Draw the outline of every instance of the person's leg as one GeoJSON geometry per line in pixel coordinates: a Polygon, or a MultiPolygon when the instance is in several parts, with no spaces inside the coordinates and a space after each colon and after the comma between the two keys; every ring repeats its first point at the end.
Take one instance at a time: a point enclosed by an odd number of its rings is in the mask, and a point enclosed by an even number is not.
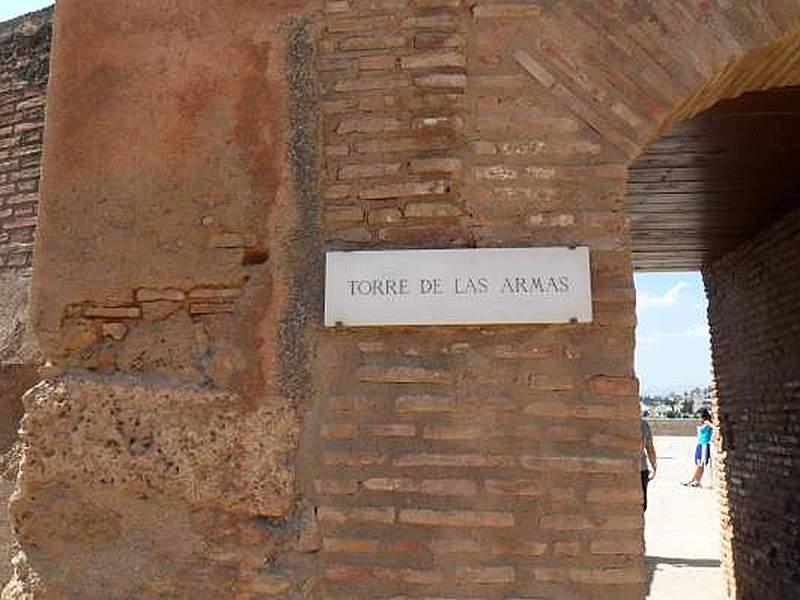
{"type": "Polygon", "coordinates": [[[647,508],[647,489],[649,481],[649,470],[644,470],[640,472],[642,489],[643,495],[643,513],[647,508]]]}
{"type": "Polygon", "coordinates": [[[710,444],[704,444],[701,448],[699,460],[697,470],[695,477],[696,482],[699,484],[701,483],[705,468],[709,464],[710,460],[710,444]]]}
{"type": "Polygon", "coordinates": [[[703,471],[703,462],[704,453],[703,448],[699,443],[696,447],[694,459],[696,466],[693,475],[690,480],[682,485],[691,486],[700,485],[700,480],[702,479],[703,471]]]}

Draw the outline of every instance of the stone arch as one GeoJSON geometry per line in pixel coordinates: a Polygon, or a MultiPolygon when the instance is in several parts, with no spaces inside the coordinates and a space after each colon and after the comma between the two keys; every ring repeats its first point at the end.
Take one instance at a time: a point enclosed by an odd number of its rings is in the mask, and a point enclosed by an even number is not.
{"type": "Polygon", "coordinates": [[[681,122],[689,119],[707,109],[723,99],[734,98],[748,92],[768,90],[774,88],[793,86],[800,84],[800,55],[797,51],[800,46],[800,28],[794,28],[787,31],[772,42],[749,49],[742,54],[736,54],[712,76],[674,108],[673,112],[665,118],[657,129],[656,137],[681,122]]]}
{"type": "Polygon", "coordinates": [[[574,114],[599,133],[606,143],[617,147],[631,159],[666,130],[708,108],[721,99],[734,97],[748,91],[787,86],[800,83],[800,56],[796,53],[800,43],[800,9],[785,2],[761,2],[757,6],[721,8],[708,2],[675,4],[661,1],[610,8],[601,3],[583,12],[569,3],[542,10],[530,22],[533,27],[544,25],[544,35],[532,41],[529,33],[521,33],[514,40],[513,56],[518,64],[574,114]],[[574,36],[558,37],[568,32],[574,36]]]}
{"type": "MultiPolygon", "coordinates": [[[[617,151],[608,158],[627,167],[620,180],[627,180],[628,171],[656,140],[725,99],[733,99],[748,93],[800,85],[800,7],[787,2],[764,1],[739,7],[724,2],[676,3],[656,2],[616,4],[613,9],[601,2],[583,12],[567,3],[540,11],[532,25],[545,23],[544,37],[530,43],[525,33],[515,38],[514,61],[570,113],[596,132],[605,145],[617,151]],[[620,10],[627,15],[621,22],[611,19],[607,10],[620,10]],[[574,33],[574,37],[558,39],[564,32],[574,33]],[[601,48],[615,52],[601,58],[601,48]],[[618,60],[625,53],[627,61],[618,60]]],[[[797,566],[791,559],[797,548],[797,533],[770,545],[748,531],[747,541],[735,543],[735,528],[743,525],[742,517],[736,518],[736,502],[744,502],[740,486],[727,480],[740,476],[744,459],[724,461],[730,453],[733,427],[723,423],[719,444],[720,504],[723,515],[722,549],[726,592],[731,598],[749,598],[761,593],[782,598],[797,581],[797,566]],[[767,574],[758,573],[757,568],[783,570],[771,583],[767,574]],[[744,586],[736,584],[745,577],[751,580],[744,586]],[[743,563],[762,565],[758,567],[742,567],[743,563]]],[[[735,261],[747,263],[741,270],[751,277],[770,260],[761,254],[752,265],[746,261],[748,253],[766,245],[789,260],[796,252],[796,242],[784,242],[783,246],[768,243],[769,238],[796,239],[796,211],[714,266],[698,259],[690,266],[703,269],[707,286],[713,287],[710,310],[715,363],[722,361],[725,381],[717,386],[717,403],[728,404],[727,417],[753,408],[740,401],[733,407],[732,398],[753,390],[738,390],[729,383],[731,357],[718,348],[734,341],[735,335],[723,322],[741,317],[731,305],[735,261]]],[[[626,231],[632,236],[633,264],[671,268],[669,264],[638,258],[635,221],[626,231]]],[[[773,332],[772,351],[798,360],[789,348],[791,342],[773,332]]],[[[783,450],[796,474],[798,448],[791,444],[783,450]]],[[[788,480],[781,501],[791,503],[796,487],[788,480]]],[[[789,379],[797,374],[797,366],[782,366],[783,372],[772,375],[789,379]]],[[[779,279],[787,298],[796,288],[788,279],[779,279]]],[[[637,209],[629,204],[625,209],[629,218],[637,209]]],[[[758,323],[762,334],[773,325],[758,323]]],[[[773,302],[763,296],[746,301],[773,302]]],[[[745,297],[739,291],[738,300],[745,303],[745,297]]]]}
{"type": "MultiPolygon", "coordinates": [[[[748,317],[744,311],[777,310],[778,297],[787,298],[796,293],[797,285],[775,266],[776,259],[790,263],[797,250],[797,209],[781,216],[764,216],[753,238],[739,241],[735,248],[725,250],[723,258],[675,257],[674,268],[686,268],[688,259],[692,267],[701,269],[709,296],[715,403],[720,425],[715,473],[721,518],[722,565],[726,598],[788,597],[797,591],[798,582],[796,554],[798,530],[779,526],[774,534],[768,534],[770,517],[780,519],[781,511],[796,502],[799,492],[792,481],[798,470],[798,445],[781,442],[780,458],[760,457],[758,469],[748,462],[747,448],[753,439],[783,439],[785,426],[765,423],[771,419],[780,422],[796,412],[797,394],[782,391],[780,386],[796,377],[800,365],[791,340],[777,331],[782,327],[796,326],[796,320],[790,317],[777,326],[773,318],[748,317]],[[744,277],[762,282],[768,277],[779,292],[772,296],[743,291],[741,281],[744,277]],[[757,376],[758,384],[746,384],[745,377],[734,372],[750,369],[767,371],[763,379],[775,381],[774,388],[757,376]],[[744,336],[754,339],[759,336],[769,339],[749,351],[744,336]],[[785,471],[782,481],[765,474],[779,464],[785,471]],[[771,500],[758,493],[758,488],[772,489],[771,500]],[[735,361],[730,351],[734,345],[744,357],[735,361]],[[758,353],[779,357],[772,361],[763,361],[758,353]],[[744,433],[745,428],[753,429],[752,437],[744,433]]],[[[756,103],[760,93],[800,85],[800,29],[788,18],[783,29],[770,31],[770,36],[758,35],[742,40],[740,47],[710,63],[694,89],[655,122],[639,155],[629,162],[629,175],[634,173],[640,160],[648,158],[648,149],[664,135],[674,131],[727,99],[726,110],[738,105],[735,99],[745,96],[756,103]]],[[[638,249],[645,235],[637,230],[643,198],[634,199],[630,192],[629,213],[634,219],[631,230],[635,268],[672,268],[668,262],[644,258],[645,252],[638,249]]],[[[764,215],[772,209],[765,202],[764,215]]],[[[782,155],[789,158],[791,148],[782,155]]],[[[794,206],[798,206],[795,189],[794,206]]]]}

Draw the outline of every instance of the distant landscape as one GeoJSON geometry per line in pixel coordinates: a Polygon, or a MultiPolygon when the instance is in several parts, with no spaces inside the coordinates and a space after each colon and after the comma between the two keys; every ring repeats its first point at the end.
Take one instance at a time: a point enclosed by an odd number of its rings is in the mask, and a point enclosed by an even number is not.
{"type": "Polygon", "coordinates": [[[711,408],[711,387],[696,387],[684,392],[670,392],[662,395],[656,394],[650,394],[639,396],[643,411],[647,411],[649,418],[693,418],[701,408],[711,408]]]}

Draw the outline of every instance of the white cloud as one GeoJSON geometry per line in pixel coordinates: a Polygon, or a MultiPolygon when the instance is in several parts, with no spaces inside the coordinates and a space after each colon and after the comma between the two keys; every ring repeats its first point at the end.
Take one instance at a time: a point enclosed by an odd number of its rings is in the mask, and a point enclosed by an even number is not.
{"type": "Polygon", "coordinates": [[[672,286],[667,292],[662,295],[658,295],[645,291],[637,294],[637,311],[644,311],[653,308],[665,308],[677,306],[681,298],[681,292],[690,287],[688,283],[681,281],[672,286]]]}
{"type": "Polygon", "coordinates": [[[706,340],[706,344],[710,340],[708,325],[705,323],[698,323],[692,327],[683,331],[675,332],[660,332],[637,336],[637,343],[645,347],[652,347],[661,345],[670,342],[689,342],[692,340],[706,340]]]}

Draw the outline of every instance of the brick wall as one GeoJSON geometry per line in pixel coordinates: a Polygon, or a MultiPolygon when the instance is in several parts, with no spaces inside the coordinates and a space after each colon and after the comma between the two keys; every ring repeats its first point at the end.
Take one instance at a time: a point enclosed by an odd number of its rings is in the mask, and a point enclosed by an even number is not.
{"type": "Polygon", "coordinates": [[[794,598],[800,588],[800,389],[800,346],[797,341],[800,325],[797,309],[800,303],[800,211],[794,211],[753,239],[703,271],[709,299],[709,308],[720,432],[718,443],[724,555],[723,561],[729,593],[735,598],[794,598]]]}
{"type": "Polygon", "coordinates": [[[51,9],[0,24],[0,269],[22,269],[31,265],[35,227],[37,219],[47,81],[49,72],[49,58],[51,27],[51,9]]]}
{"type": "Polygon", "coordinates": [[[494,36],[520,30],[539,9],[521,6],[481,6],[473,11],[457,0],[388,0],[380,2],[327,2],[317,60],[324,142],[322,181],[323,233],[327,248],[448,247],[585,243],[592,248],[595,324],[560,327],[373,329],[322,334],[317,372],[325,372],[325,392],[316,405],[304,484],[318,512],[323,540],[320,593],[329,598],[516,596],[619,598],[643,596],[641,494],[635,462],[638,435],[636,383],[632,376],[633,297],[622,207],[623,168],[586,167],[586,159],[617,156],[584,121],[568,114],[526,73],[499,56],[494,36]]]}

